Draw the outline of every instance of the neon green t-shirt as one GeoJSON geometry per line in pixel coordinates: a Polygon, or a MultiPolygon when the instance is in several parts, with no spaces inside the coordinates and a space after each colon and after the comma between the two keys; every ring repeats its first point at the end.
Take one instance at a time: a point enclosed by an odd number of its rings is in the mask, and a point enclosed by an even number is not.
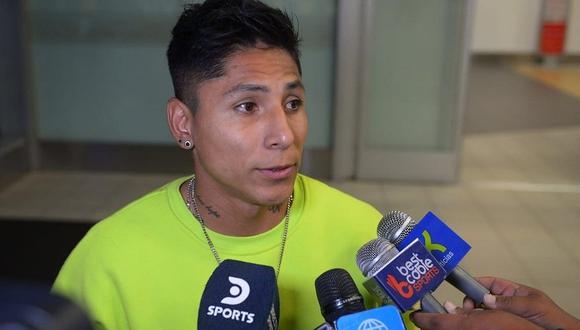
{"type": "MultiPolygon", "coordinates": [[[[93,227],[68,257],[57,278],[53,290],[69,297],[87,309],[98,329],[195,329],[197,325],[198,306],[206,283],[217,264],[204,237],[199,223],[188,210],[179,192],[179,185],[188,178],[181,178],[135,201],[93,227]]],[[[278,281],[280,300],[280,329],[313,329],[323,322],[315,292],[314,281],[322,273],[332,268],[344,268],[351,274],[365,295],[366,291],[361,285],[363,278],[355,263],[356,252],[365,242],[376,237],[376,226],[382,215],[369,205],[311,178],[299,174],[294,185],[294,202],[291,209],[288,236],[278,281]]],[[[233,259],[277,267],[283,222],[267,232],[249,237],[226,236],[207,230],[222,259],[233,259]]]]}

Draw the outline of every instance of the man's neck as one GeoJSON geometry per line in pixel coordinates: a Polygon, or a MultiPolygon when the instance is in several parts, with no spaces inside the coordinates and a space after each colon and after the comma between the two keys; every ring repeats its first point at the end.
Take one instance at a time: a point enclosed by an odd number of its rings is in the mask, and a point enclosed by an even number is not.
{"type": "MultiPolygon", "coordinates": [[[[225,194],[213,194],[209,191],[205,192],[196,184],[194,197],[197,210],[201,216],[206,227],[221,234],[233,236],[253,236],[268,231],[283,221],[287,207],[287,201],[278,205],[257,205],[246,202],[240,199],[233,198],[225,194]]],[[[189,202],[189,180],[180,185],[180,192],[185,203],[189,202]]],[[[194,208],[191,204],[190,210],[193,212],[194,208]]]]}

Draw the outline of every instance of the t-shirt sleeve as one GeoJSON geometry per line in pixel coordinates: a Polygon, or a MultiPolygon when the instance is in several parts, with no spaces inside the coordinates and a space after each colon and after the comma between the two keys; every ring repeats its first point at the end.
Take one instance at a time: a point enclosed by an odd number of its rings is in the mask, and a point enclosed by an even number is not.
{"type": "Polygon", "coordinates": [[[95,329],[125,329],[129,327],[124,315],[121,295],[116,284],[113,264],[118,261],[114,252],[116,243],[103,237],[93,228],[74,249],[65,262],[58,275],[52,289],[53,293],[63,295],[84,308],[91,318],[95,329]]]}

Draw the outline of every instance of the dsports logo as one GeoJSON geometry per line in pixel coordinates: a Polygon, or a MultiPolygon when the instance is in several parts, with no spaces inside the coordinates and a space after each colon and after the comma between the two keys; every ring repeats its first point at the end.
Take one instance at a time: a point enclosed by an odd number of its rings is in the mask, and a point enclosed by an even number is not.
{"type": "MultiPolygon", "coordinates": [[[[220,302],[225,305],[233,306],[242,304],[248,297],[250,293],[250,287],[247,281],[241,278],[232,276],[228,276],[228,280],[232,285],[229,290],[230,296],[223,298],[220,302]]],[[[216,317],[220,316],[226,319],[243,322],[250,324],[254,322],[255,313],[236,309],[232,307],[232,308],[215,305],[210,305],[208,308],[207,315],[216,317]]]]}
{"type": "Polygon", "coordinates": [[[250,293],[250,287],[247,281],[241,278],[230,276],[227,278],[232,285],[229,291],[232,296],[230,297],[226,297],[221,300],[221,303],[229,305],[238,305],[244,302],[248,297],[250,293]]]}

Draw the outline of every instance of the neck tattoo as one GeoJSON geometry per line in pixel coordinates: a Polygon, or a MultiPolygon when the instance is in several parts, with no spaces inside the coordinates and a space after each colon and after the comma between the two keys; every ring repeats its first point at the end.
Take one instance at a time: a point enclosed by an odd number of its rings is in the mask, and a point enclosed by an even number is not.
{"type": "Polygon", "coordinates": [[[220,215],[211,205],[207,205],[201,198],[199,194],[195,194],[195,199],[197,199],[200,203],[201,205],[205,207],[209,215],[211,215],[216,218],[219,218],[220,216],[220,215]]]}
{"type": "Polygon", "coordinates": [[[281,209],[281,204],[278,204],[270,206],[269,205],[268,210],[273,213],[278,213],[281,209]]]}
{"type": "MultiPolygon", "coordinates": [[[[200,201],[205,206],[195,191],[195,177],[192,177],[188,183],[188,194],[186,203],[188,208],[200,223],[206,241],[218,265],[222,261],[211,239],[208,234],[205,222],[200,214],[196,199],[200,201]]],[[[287,238],[291,206],[293,202],[293,192],[288,199],[285,216],[284,217],[284,227],[280,247],[279,257],[277,267],[275,271],[276,277],[277,277],[280,271],[282,261],[287,238]]],[[[275,207],[281,208],[279,204],[272,207],[275,207]]],[[[208,209],[209,214],[212,214],[212,212],[208,209]]]]}

